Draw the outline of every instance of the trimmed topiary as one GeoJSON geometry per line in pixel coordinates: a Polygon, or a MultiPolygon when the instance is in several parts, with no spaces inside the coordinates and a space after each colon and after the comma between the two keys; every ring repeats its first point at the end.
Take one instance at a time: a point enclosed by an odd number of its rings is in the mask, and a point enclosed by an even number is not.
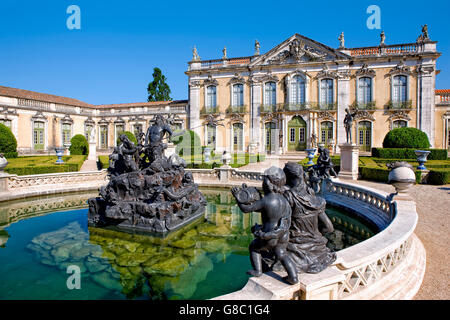
{"type": "Polygon", "coordinates": [[[135,136],[132,132],[127,131],[123,131],[125,132],[120,133],[117,138],[116,143],[116,145],[119,145],[120,143],[120,136],[121,134],[125,134],[129,139],[130,141],[134,143],[135,147],[137,144],[137,140],[135,136]]]}
{"type": "Polygon", "coordinates": [[[85,136],[81,134],[77,134],[70,140],[71,144],[70,148],[69,148],[71,156],[72,155],[88,155],[89,153],[89,145],[87,140],[85,136]]]}
{"type": "Polygon", "coordinates": [[[14,135],[8,127],[3,124],[0,124],[0,153],[3,153],[4,157],[7,158],[17,158],[18,155],[17,150],[17,141],[14,135]]]}
{"type": "Polygon", "coordinates": [[[418,129],[411,127],[406,127],[404,128],[398,128],[394,129],[387,133],[383,141],[383,148],[416,148],[418,149],[429,148],[430,146],[429,140],[426,134],[422,131],[418,129]]]}

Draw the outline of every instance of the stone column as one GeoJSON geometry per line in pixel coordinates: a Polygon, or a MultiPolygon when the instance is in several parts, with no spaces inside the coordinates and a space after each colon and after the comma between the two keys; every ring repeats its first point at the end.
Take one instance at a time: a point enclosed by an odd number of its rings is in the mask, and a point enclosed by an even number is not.
{"type": "MultiPolygon", "coordinates": [[[[344,126],[345,110],[347,108],[349,108],[350,103],[349,98],[350,100],[350,78],[347,76],[340,76],[337,81],[337,94],[338,98],[337,103],[337,124],[336,122],[337,128],[336,133],[337,135],[335,139],[336,145],[340,146],[342,144],[346,143],[346,134],[344,126]]],[[[340,152],[338,147],[336,152],[340,152]]]]}
{"type": "Polygon", "coordinates": [[[418,79],[417,78],[419,91],[418,94],[417,112],[418,116],[418,128],[426,133],[430,141],[431,147],[435,147],[435,78],[434,65],[423,65],[419,66],[418,79]]]}
{"type": "Polygon", "coordinates": [[[202,135],[201,131],[200,110],[200,81],[194,81],[190,80],[189,83],[189,111],[188,115],[189,119],[189,128],[195,132],[201,137],[202,135]]]}
{"type": "Polygon", "coordinates": [[[257,82],[252,82],[251,87],[251,105],[250,109],[251,109],[250,115],[251,119],[250,124],[251,122],[250,133],[250,143],[257,143],[258,147],[258,152],[262,152],[262,148],[260,142],[260,131],[261,133],[260,123],[261,119],[260,114],[260,107],[262,102],[261,89],[261,83],[257,82]]]}
{"type": "Polygon", "coordinates": [[[340,151],[340,171],[338,175],[338,179],[356,180],[358,179],[359,169],[358,171],[359,165],[359,147],[355,144],[349,144],[345,143],[339,145],[340,151]]]}

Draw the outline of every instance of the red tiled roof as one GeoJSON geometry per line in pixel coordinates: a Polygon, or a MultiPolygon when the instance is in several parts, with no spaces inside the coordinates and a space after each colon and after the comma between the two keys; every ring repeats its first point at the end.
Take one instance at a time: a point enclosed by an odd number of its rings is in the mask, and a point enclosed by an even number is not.
{"type": "Polygon", "coordinates": [[[6,96],[10,97],[26,99],[35,100],[53,103],[69,105],[73,106],[86,107],[93,107],[93,105],[83,102],[79,100],[65,97],[31,91],[3,86],[0,86],[0,96],[6,96]]]}
{"type": "Polygon", "coordinates": [[[59,96],[20,89],[2,86],[0,86],[0,96],[4,96],[22,99],[34,100],[52,103],[61,104],[72,106],[94,108],[113,108],[151,106],[165,105],[180,104],[187,103],[187,100],[165,101],[148,102],[132,103],[110,104],[100,105],[93,105],[76,99],[59,96]]]}
{"type": "Polygon", "coordinates": [[[450,94],[450,89],[437,89],[436,91],[435,89],[435,94],[439,95],[440,94],[450,94]]]}

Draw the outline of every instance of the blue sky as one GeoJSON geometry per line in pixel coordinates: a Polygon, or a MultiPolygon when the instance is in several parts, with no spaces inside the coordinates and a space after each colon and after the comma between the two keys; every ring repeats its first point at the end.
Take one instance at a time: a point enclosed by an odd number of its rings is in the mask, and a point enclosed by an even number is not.
{"type": "Polygon", "coordinates": [[[437,76],[436,89],[450,88],[450,44],[448,14],[450,10],[450,1],[417,0],[403,1],[291,1],[287,2],[265,1],[154,1],[74,0],[41,1],[0,0],[0,85],[14,87],[75,98],[93,104],[103,104],[147,101],[147,83],[152,80],[153,67],[159,67],[168,79],[173,99],[187,99],[187,77],[184,73],[192,56],[192,49],[195,44],[202,59],[221,59],[223,46],[227,47],[228,57],[253,55],[255,38],[259,40],[263,54],[296,32],[335,48],[339,45],[337,38],[341,31],[345,32],[345,45],[349,47],[378,45],[380,30],[367,28],[367,7],[375,3],[381,10],[381,28],[386,32],[386,44],[414,42],[421,31],[421,25],[427,23],[432,40],[438,40],[438,51],[442,53],[437,66],[441,73],[437,76]],[[66,27],[67,7],[73,4],[81,8],[81,30],[70,30],[66,27]]]}

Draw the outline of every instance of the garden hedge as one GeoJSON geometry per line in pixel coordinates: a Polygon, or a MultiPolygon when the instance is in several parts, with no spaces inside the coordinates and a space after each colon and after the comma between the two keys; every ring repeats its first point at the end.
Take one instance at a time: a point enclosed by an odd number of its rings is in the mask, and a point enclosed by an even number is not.
{"type": "MultiPolygon", "coordinates": [[[[387,159],[418,159],[414,151],[419,149],[415,148],[372,148],[372,157],[387,159]]],[[[419,150],[424,150],[431,151],[427,158],[429,160],[446,160],[448,157],[448,151],[445,149],[436,149],[422,148],[419,150]]]]}
{"type": "Polygon", "coordinates": [[[82,165],[88,156],[85,155],[73,155],[69,156],[63,156],[63,164],[55,164],[57,157],[55,156],[43,156],[23,157],[19,157],[15,159],[11,159],[10,163],[8,165],[5,169],[5,171],[11,174],[24,175],[44,174],[48,173],[75,172],[79,171],[82,165]]]}
{"type": "Polygon", "coordinates": [[[18,154],[17,151],[17,141],[14,135],[8,127],[3,124],[0,124],[0,153],[3,153],[4,157],[8,159],[9,158],[17,158],[18,154]]]}
{"type": "Polygon", "coordinates": [[[427,180],[427,184],[438,185],[450,184],[450,169],[431,169],[428,176],[427,180]]]}
{"type": "Polygon", "coordinates": [[[403,128],[397,128],[392,130],[387,133],[383,141],[383,148],[412,148],[421,149],[430,147],[429,139],[426,133],[416,128],[410,127],[405,127],[403,128]]]}
{"type": "Polygon", "coordinates": [[[81,134],[76,134],[78,135],[73,136],[71,140],[70,141],[71,145],[69,149],[71,155],[88,155],[89,153],[89,145],[87,140],[85,136],[81,134]]]}

